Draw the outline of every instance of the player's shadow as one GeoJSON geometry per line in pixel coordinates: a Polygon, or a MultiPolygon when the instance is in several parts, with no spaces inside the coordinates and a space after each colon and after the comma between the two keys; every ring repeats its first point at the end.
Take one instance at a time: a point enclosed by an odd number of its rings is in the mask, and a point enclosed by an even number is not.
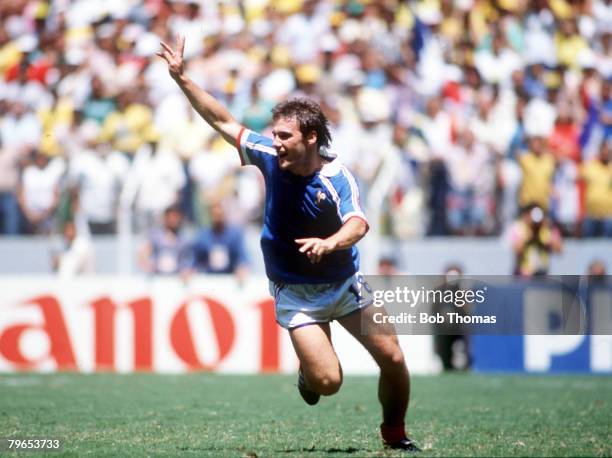
{"type": "Polygon", "coordinates": [[[309,448],[291,449],[278,450],[278,452],[287,453],[326,453],[330,454],[339,453],[346,453],[350,454],[357,453],[361,453],[372,452],[369,450],[359,449],[354,447],[340,448],[319,449],[314,447],[309,448]]]}

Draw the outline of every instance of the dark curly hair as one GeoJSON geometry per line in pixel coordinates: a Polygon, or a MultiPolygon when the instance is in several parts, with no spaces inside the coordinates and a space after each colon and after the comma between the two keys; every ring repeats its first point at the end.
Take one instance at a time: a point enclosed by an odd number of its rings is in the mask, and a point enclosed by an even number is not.
{"type": "Polygon", "coordinates": [[[297,121],[300,130],[303,136],[308,135],[311,131],[315,131],[317,136],[317,144],[318,148],[328,148],[331,141],[331,136],[328,125],[329,123],[318,104],[307,98],[300,97],[281,102],[272,109],[273,121],[276,121],[281,118],[294,119],[297,121]]]}

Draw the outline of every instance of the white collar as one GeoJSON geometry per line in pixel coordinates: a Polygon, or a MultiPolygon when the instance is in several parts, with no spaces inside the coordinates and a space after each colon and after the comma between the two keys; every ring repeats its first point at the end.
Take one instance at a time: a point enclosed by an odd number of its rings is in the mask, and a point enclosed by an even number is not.
{"type": "Polygon", "coordinates": [[[330,177],[334,176],[340,173],[340,169],[342,165],[339,159],[334,154],[334,159],[329,162],[324,164],[319,172],[322,176],[330,177]]]}

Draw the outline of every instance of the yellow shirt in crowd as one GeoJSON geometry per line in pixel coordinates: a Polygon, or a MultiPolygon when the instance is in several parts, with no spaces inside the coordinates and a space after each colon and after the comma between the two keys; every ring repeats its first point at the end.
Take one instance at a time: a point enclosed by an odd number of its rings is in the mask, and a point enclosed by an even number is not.
{"type": "Polygon", "coordinates": [[[521,206],[525,206],[531,204],[536,204],[546,210],[548,210],[551,193],[552,180],[555,169],[555,161],[553,155],[549,153],[544,153],[539,156],[529,152],[520,156],[519,161],[523,176],[519,197],[521,206]]]}
{"type": "Polygon", "coordinates": [[[597,160],[591,160],[582,165],[581,176],[585,183],[585,201],[586,213],[588,217],[597,218],[612,218],[612,163],[605,164],[597,160]]]}

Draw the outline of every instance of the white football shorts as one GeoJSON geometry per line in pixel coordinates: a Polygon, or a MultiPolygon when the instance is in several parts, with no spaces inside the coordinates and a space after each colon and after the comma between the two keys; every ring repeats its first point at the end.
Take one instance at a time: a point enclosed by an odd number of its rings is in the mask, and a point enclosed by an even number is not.
{"type": "Polygon", "coordinates": [[[316,323],[326,323],[345,316],[369,306],[372,302],[371,294],[367,294],[369,286],[359,271],[346,280],[332,283],[316,284],[295,284],[269,283],[270,293],[275,298],[275,306],[276,320],[283,328],[291,329],[316,323]]]}

